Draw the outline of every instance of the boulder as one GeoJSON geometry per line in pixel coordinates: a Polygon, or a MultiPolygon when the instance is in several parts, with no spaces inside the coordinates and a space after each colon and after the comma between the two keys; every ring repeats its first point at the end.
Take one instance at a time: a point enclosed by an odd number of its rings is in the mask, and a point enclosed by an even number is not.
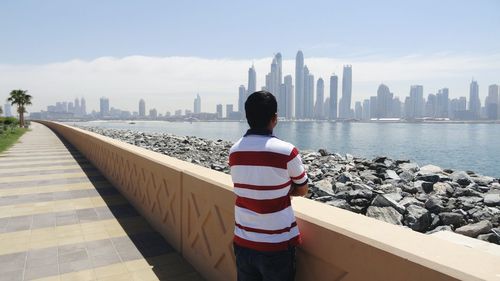
{"type": "Polygon", "coordinates": [[[434,183],[432,182],[423,181],[421,184],[421,186],[423,190],[425,193],[429,193],[433,191],[433,189],[434,183]]]}
{"type": "Polygon", "coordinates": [[[426,234],[431,234],[441,231],[453,231],[451,227],[447,225],[443,225],[445,226],[439,226],[434,229],[430,231],[426,232],[426,234]]]}
{"type": "Polygon", "coordinates": [[[350,199],[355,199],[360,198],[371,199],[373,195],[373,193],[371,190],[367,189],[355,189],[357,190],[352,190],[347,192],[349,200],[350,199]]]}
{"type": "Polygon", "coordinates": [[[440,179],[439,175],[432,173],[420,173],[420,171],[416,178],[418,180],[422,180],[420,181],[435,183],[439,181],[440,179]]]}
{"type": "Polygon", "coordinates": [[[399,180],[401,179],[394,170],[386,170],[387,178],[389,178],[395,180],[399,180]]]}
{"type": "Polygon", "coordinates": [[[419,171],[419,172],[424,174],[426,173],[430,173],[434,174],[441,173],[443,172],[442,168],[439,167],[434,165],[426,165],[422,167],[421,167],[419,171]]]}
{"type": "Polygon", "coordinates": [[[403,180],[407,182],[409,182],[413,181],[414,177],[415,177],[413,173],[407,170],[403,170],[399,175],[399,177],[403,180]]]}
{"type": "Polygon", "coordinates": [[[475,238],[479,235],[482,234],[487,234],[492,229],[492,225],[491,222],[485,220],[477,223],[466,225],[456,229],[455,232],[463,235],[475,238]]]}
{"type": "Polygon", "coordinates": [[[415,173],[420,170],[418,164],[414,163],[401,163],[400,165],[399,163],[399,168],[403,170],[404,171],[408,171],[414,173],[415,173]]]}
{"type": "Polygon", "coordinates": [[[460,172],[455,172],[451,174],[451,177],[454,182],[456,182],[462,186],[465,186],[469,185],[472,181],[471,177],[465,172],[463,171],[458,171],[460,172]]]}
{"type": "Polygon", "coordinates": [[[429,211],[422,207],[415,205],[411,205],[407,207],[406,212],[404,216],[404,224],[416,231],[423,232],[427,230],[430,225],[432,221],[431,215],[429,211]]]}
{"type": "Polygon", "coordinates": [[[425,202],[425,203],[424,207],[433,213],[440,213],[444,208],[442,200],[436,197],[432,196],[425,202]]]}
{"type": "Polygon", "coordinates": [[[463,215],[457,213],[449,212],[443,212],[439,214],[439,218],[442,224],[445,225],[452,225],[455,227],[459,227],[465,224],[466,223],[464,219],[463,215]]]}
{"type": "Polygon", "coordinates": [[[349,172],[343,172],[337,179],[338,182],[344,183],[348,182],[352,182],[354,178],[349,172]]]}
{"type": "Polygon", "coordinates": [[[366,216],[370,217],[390,223],[396,225],[402,225],[403,216],[397,211],[394,208],[390,207],[383,207],[369,206],[366,212],[366,216]]]}
{"type": "Polygon", "coordinates": [[[352,210],[351,207],[347,201],[343,199],[335,199],[325,203],[328,204],[328,205],[343,209],[351,211],[352,210]]]}
{"type": "Polygon", "coordinates": [[[398,211],[399,213],[404,214],[406,210],[404,206],[400,204],[389,196],[382,194],[380,194],[376,196],[372,202],[372,206],[381,207],[391,207],[398,211]]]}
{"type": "Polygon", "coordinates": [[[422,207],[424,207],[424,203],[411,196],[406,196],[408,197],[405,197],[400,201],[398,203],[406,208],[411,205],[416,205],[422,207]]]}
{"type": "Polygon", "coordinates": [[[492,177],[484,176],[475,176],[477,177],[472,177],[472,180],[476,183],[481,186],[488,186],[496,180],[492,177]]]}
{"type": "Polygon", "coordinates": [[[432,188],[434,193],[438,195],[445,195],[448,193],[453,193],[452,188],[448,183],[444,182],[438,182],[434,184],[432,188]]]}
{"type": "Polygon", "coordinates": [[[335,193],[332,182],[330,180],[324,179],[313,183],[311,190],[314,192],[319,196],[333,196],[335,193]]]}
{"type": "Polygon", "coordinates": [[[485,205],[494,207],[495,206],[500,206],[500,194],[498,193],[489,193],[484,195],[484,203],[485,205]]]}

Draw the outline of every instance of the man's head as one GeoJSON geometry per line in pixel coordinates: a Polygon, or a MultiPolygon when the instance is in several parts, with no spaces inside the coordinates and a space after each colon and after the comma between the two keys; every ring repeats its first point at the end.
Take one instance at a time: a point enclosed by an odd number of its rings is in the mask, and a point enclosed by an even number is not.
{"type": "Polygon", "coordinates": [[[245,103],[245,109],[247,121],[251,129],[273,129],[277,122],[277,104],[276,99],[270,92],[264,91],[258,91],[251,94],[247,99],[245,103]]]}

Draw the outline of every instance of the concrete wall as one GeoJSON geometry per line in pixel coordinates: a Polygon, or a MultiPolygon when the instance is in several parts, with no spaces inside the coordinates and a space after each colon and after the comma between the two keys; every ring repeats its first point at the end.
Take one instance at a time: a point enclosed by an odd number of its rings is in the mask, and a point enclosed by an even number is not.
{"type": "MultiPolygon", "coordinates": [[[[230,176],[83,130],[54,122],[40,121],[58,133],[73,145],[92,162],[165,238],[208,280],[236,280],[235,265],[232,246],[234,196],[230,176]]],[[[492,255],[436,238],[303,198],[294,198],[292,202],[304,242],[298,250],[297,257],[298,265],[297,280],[429,280],[500,280],[500,257],[492,255]]]]}

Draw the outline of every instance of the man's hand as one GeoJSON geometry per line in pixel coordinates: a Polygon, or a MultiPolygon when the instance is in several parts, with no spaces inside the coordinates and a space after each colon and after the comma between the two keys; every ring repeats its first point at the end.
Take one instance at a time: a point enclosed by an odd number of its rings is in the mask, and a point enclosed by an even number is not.
{"type": "Polygon", "coordinates": [[[307,195],[308,193],[308,183],[306,182],[305,184],[301,185],[299,185],[292,183],[291,190],[289,195],[292,196],[299,196],[303,197],[307,195]]]}

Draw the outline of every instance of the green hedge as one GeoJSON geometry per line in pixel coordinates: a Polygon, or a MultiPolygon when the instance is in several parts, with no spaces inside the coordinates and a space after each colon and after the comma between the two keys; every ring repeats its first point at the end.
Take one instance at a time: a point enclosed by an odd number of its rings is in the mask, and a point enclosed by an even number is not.
{"type": "Polygon", "coordinates": [[[19,126],[19,122],[17,118],[11,117],[0,117],[0,134],[10,133],[12,130],[19,126]]]}

